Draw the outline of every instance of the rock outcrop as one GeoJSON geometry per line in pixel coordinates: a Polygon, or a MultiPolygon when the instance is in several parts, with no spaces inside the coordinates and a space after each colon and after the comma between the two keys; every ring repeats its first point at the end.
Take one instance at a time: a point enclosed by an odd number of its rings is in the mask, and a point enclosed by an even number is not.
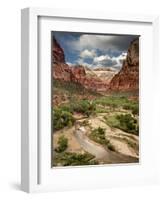
{"type": "Polygon", "coordinates": [[[109,83],[101,80],[98,78],[88,78],[85,70],[83,66],[74,66],[72,67],[65,63],[65,58],[64,51],[56,40],[57,39],[53,38],[53,46],[52,50],[53,60],[53,77],[58,80],[77,83],[83,85],[85,88],[90,89],[96,91],[105,91],[108,89],[109,83]]]}
{"type": "Polygon", "coordinates": [[[115,75],[112,79],[110,83],[110,90],[125,91],[138,90],[139,86],[139,40],[138,38],[131,42],[131,43],[128,50],[126,59],[124,60],[123,65],[121,69],[118,74],[115,75]]]}
{"type": "Polygon", "coordinates": [[[53,65],[53,77],[58,80],[69,81],[71,80],[71,70],[69,66],[65,63],[65,57],[63,49],[61,47],[55,38],[53,37],[52,53],[53,65]]]}
{"type": "Polygon", "coordinates": [[[53,37],[52,53],[53,57],[53,63],[65,63],[65,57],[63,49],[62,49],[56,39],[53,37]]]}

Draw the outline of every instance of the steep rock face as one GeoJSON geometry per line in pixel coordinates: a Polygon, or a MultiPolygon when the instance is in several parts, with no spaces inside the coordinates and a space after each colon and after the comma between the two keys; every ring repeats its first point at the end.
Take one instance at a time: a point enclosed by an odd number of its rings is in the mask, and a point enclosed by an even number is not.
{"type": "Polygon", "coordinates": [[[70,68],[65,62],[65,57],[63,49],[61,47],[55,38],[53,36],[52,56],[53,60],[53,77],[56,79],[66,81],[70,81],[71,72],[70,68]]]}
{"type": "Polygon", "coordinates": [[[65,63],[65,58],[63,49],[62,49],[56,39],[53,37],[52,53],[53,55],[53,63],[65,63]]]}
{"type": "Polygon", "coordinates": [[[128,50],[126,59],[123,63],[122,69],[120,70],[118,74],[115,75],[112,79],[110,83],[110,87],[108,87],[112,90],[123,91],[137,90],[139,87],[139,40],[138,38],[131,42],[131,43],[128,50]]]}
{"type": "Polygon", "coordinates": [[[53,64],[53,75],[54,79],[66,81],[70,81],[71,79],[71,70],[69,66],[65,63],[57,63],[53,64]]]}
{"type": "Polygon", "coordinates": [[[54,79],[65,81],[69,82],[70,81],[83,85],[85,88],[90,89],[96,91],[105,91],[107,90],[109,85],[108,82],[102,81],[98,78],[88,78],[85,70],[83,66],[77,66],[71,67],[67,64],[65,62],[65,58],[64,51],[56,40],[57,39],[53,38],[53,46],[52,50],[53,60],[53,75],[54,79]]]}

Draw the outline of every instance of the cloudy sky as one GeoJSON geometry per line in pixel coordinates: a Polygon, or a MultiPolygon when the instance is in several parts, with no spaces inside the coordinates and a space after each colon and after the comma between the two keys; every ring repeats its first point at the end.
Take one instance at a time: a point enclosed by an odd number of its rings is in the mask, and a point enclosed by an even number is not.
{"type": "Polygon", "coordinates": [[[65,55],[66,62],[71,65],[81,64],[82,65],[92,67],[112,67],[116,69],[120,69],[122,65],[123,60],[126,58],[127,50],[131,41],[137,37],[138,36],[130,35],[103,35],[79,33],[57,32],[53,32],[53,34],[60,45],[63,48],[65,55]]]}

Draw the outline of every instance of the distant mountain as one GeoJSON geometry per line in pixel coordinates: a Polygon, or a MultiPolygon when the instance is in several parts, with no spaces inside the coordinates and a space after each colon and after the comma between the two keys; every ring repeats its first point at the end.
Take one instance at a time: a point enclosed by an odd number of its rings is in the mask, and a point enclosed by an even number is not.
{"type": "Polygon", "coordinates": [[[115,75],[116,74],[118,73],[118,70],[115,69],[110,67],[100,67],[96,68],[93,68],[92,71],[93,74],[102,81],[105,81],[109,83],[111,80],[115,75]]]}
{"type": "Polygon", "coordinates": [[[116,68],[110,67],[97,67],[92,69],[95,71],[119,71],[115,69],[116,68]]]}

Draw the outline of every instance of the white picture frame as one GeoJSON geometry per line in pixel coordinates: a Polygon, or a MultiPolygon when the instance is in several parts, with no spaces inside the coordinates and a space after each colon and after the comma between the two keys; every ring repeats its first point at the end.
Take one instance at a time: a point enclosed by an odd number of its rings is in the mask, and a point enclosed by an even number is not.
{"type": "MultiPolygon", "coordinates": [[[[22,47],[21,51],[22,55],[21,58],[22,71],[21,75],[22,79],[21,84],[22,99],[21,148],[21,186],[22,190],[27,192],[50,191],[55,191],[77,189],[88,189],[105,188],[117,186],[153,184],[158,183],[159,177],[158,169],[159,157],[157,154],[159,141],[158,137],[159,131],[157,125],[156,109],[150,109],[153,116],[152,121],[148,116],[148,109],[151,104],[153,105],[157,102],[158,92],[156,88],[157,83],[158,61],[158,16],[151,16],[133,15],[112,13],[72,10],[70,11],[46,8],[26,8],[22,9],[21,24],[22,36],[21,40],[22,47]],[[47,30],[54,30],[56,26],[58,30],[74,31],[77,26],[77,31],[82,32],[82,23],[86,23],[87,32],[103,32],[107,33],[108,30],[104,28],[97,30],[97,25],[110,23],[111,22],[119,24],[114,30],[119,33],[123,33],[123,23],[128,29],[128,33],[142,33],[146,41],[141,49],[148,52],[143,54],[145,59],[142,58],[140,83],[142,88],[140,92],[141,106],[141,121],[142,130],[141,139],[142,155],[139,165],[119,165],[90,167],[62,168],[57,171],[51,168],[49,164],[50,155],[48,150],[50,142],[50,138],[46,140],[45,135],[40,133],[42,128],[49,130],[48,116],[44,127],[39,125],[40,117],[46,108],[46,103],[39,102],[42,97],[40,90],[45,92],[44,87],[49,87],[49,84],[40,73],[40,67],[43,66],[42,61],[39,56],[47,52],[40,50],[45,43],[39,42],[44,40],[43,36],[39,36],[39,32],[46,30],[44,35],[47,36],[47,30]],[[150,86],[154,90],[152,98],[148,101],[150,86]],[[140,31],[136,32],[136,28],[132,28],[133,24],[137,26],[140,31]],[[150,135],[147,142],[147,137],[145,134],[147,130],[150,135]],[[144,64],[148,64],[150,69],[144,68],[144,64]],[[40,105],[45,107],[40,112],[40,105]],[[146,127],[149,121],[151,128],[146,127]],[[152,48],[148,49],[147,44],[152,48]],[[152,85],[150,80],[154,80],[152,85]],[[70,24],[66,25],[67,20],[70,24]],[[147,71],[149,75],[145,75],[147,71]],[[149,147],[153,144],[152,148],[149,147]]],[[[45,61],[49,62],[50,50],[45,57],[45,61]]],[[[45,73],[44,76],[50,76],[51,71],[46,71],[42,68],[45,73]]],[[[49,110],[44,112],[47,117],[49,110]]],[[[49,101],[45,97],[44,102],[49,101]]],[[[46,93],[47,97],[51,94],[46,93]]],[[[48,51],[49,46],[46,46],[48,51]]]]}

